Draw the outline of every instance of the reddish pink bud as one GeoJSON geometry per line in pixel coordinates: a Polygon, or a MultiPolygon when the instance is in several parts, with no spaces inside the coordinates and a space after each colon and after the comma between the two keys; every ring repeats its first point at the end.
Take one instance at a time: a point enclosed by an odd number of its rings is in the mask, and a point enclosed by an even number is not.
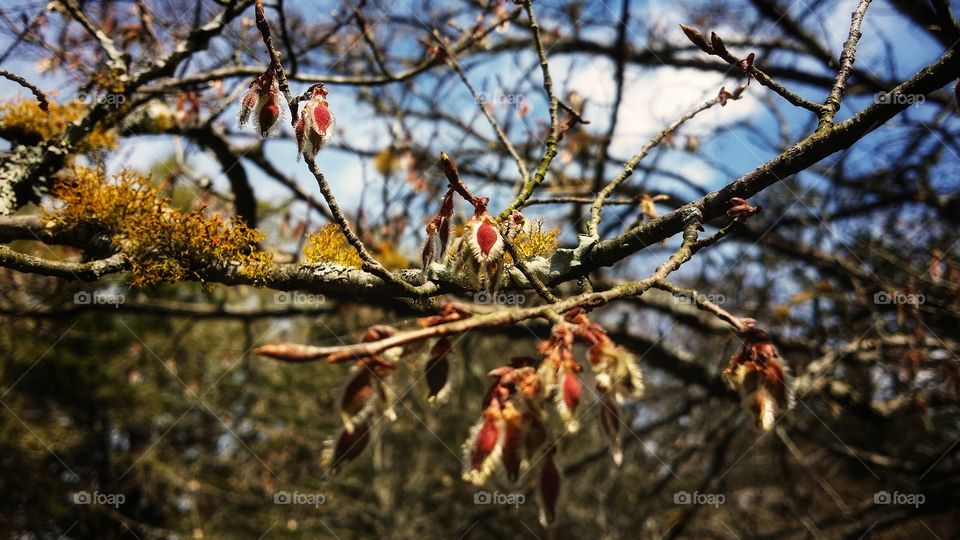
{"type": "Polygon", "coordinates": [[[504,431],[504,438],[501,459],[507,474],[508,480],[514,482],[518,479],[522,458],[521,452],[522,448],[521,414],[514,408],[510,408],[511,414],[506,419],[504,431]]]}
{"type": "Polygon", "coordinates": [[[499,431],[493,419],[487,419],[479,431],[475,439],[473,451],[471,457],[471,467],[475,470],[480,468],[487,457],[490,456],[496,446],[499,436],[499,431]]]}
{"type": "Polygon", "coordinates": [[[578,405],[581,397],[581,384],[576,374],[571,371],[568,371],[565,377],[563,385],[563,399],[566,406],[572,414],[578,405]]]}
{"type": "Polygon", "coordinates": [[[262,137],[266,137],[271,129],[278,121],[280,117],[280,109],[279,104],[274,101],[272,101],[263,105],[260,110],[258,117],[258,124],[260,127],[262,137]]]}
{"type": "Polygon", "coordinates": [[[283,113],[279,89],[272,69],[269,69],[253,80],[241,100],[239,119],[239,124],[242,128],[247,122],[252,114],[255,114],[255,120],[261,136],[266,137],[278,126],[283,113]]]}
{"type": "Polygon", "coordinates": [[[463,474],[464,479],[476,485],[482,485],[494,470],[499,462],[502,449],[499,424],[502,420],[499,407],[490,407],[484,414],[481,422],[475,425],[467,442],[463,446],[465,462],[469,463],[469,468],[463,474]]]}
{"type": "Polygon", "coordinates": [[[314,159],[332,135],[335,122],[334,118],[329,110],[326,98],[327,92],[322,83],[312,86],[306,93],[306,103],[300,111],[300,116],[295,129],[300,154],[307,159],[314,159]]]}
{"type": "Polygon", "coordinates": [[[492,217],[485,212],[470,219],[468,233],[468,245],[476,261],[482,263],[492,262],[498,260],[502,253],[503,247],[503,242],[499,231],[492,217]]]}
{"type": "Polygon", "coordinates": [[[488,221],[484,220],[479,227],[477,231],[477,242],[480,248],[481,252],[485,256],[489,254],[495,244],[499,239],[499,234],[495,227],[488,221]]]}

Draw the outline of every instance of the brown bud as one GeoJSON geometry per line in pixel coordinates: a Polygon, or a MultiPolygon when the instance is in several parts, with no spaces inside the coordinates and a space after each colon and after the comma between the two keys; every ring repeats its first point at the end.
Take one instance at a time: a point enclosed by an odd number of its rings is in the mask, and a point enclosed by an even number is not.
{"type": "Polygon", "coordinates": [[[613,399],[607,393],[602,400],[601,414],[601,422],[604,432],[609,440],[611,452],[614,462],[619,467],[622,463],[623,455],[621,446],[620,427],[621,422],[619,408],[613,399]]]}
{"type": "Polygon", "coordinates": [[[441,152],[440,155],[441,166],[447,178],[451,185],[455,185],[460,182],[458,169],[455,163],[445,152],[441,152]]]}
{"type": "Polygon", "coordinates": [[[452,348],[449,338],[446,337],[439,340],[433,347],[430,352],[430,357],[427,362],[425,368],[425,377],[427,381],[429,390],[428,400],[431,402],[438,400],[441,393],[446,387],[448,382],[449,368],[449,363],[448,356],[452,348]]]}
{"type": "Polygon", "coordinates": [[[722,86],[718,94],[719,102],[721,106],[725,106],[728,100],[732,99],[732,94],[724,89],[726,88],[722,86]]]}
{"type": "Polygon", "coordinates": [[[322,457],[325,465],[330,468],[333,475],[344,465],[357,458],[364,451],[369,439],[369,426],[365,423],[357,426],[352,432],[348,432],[346,429],[342,430],[335,442],[329,445],[329,448],[325,450],[322,457]]]}
{"type": "Polygon", "coordinates": [[[545,527],[554,522],[556,511],[556,506],[560,491],[560,474],[553,460],[553,455],[554,451],[552,448],[547,454],[542,465],[539,486],[539,490],[541,501],[540,523],[545,527]]]}
{"type": "Polygon", "coordinates": [[[679,24],[682,30],[691,42],[703,51],[709,54],[713,54],[714,52],[711,46],[699,31],[689,26],[683,24],[679,24]]]}
{"type": "Polygon", "coordinates": [[[727,55],[727,50],[724,43],[720,37],[715,33],[711,31],[711,44],[714,51],[719,55],[727,55]]]}

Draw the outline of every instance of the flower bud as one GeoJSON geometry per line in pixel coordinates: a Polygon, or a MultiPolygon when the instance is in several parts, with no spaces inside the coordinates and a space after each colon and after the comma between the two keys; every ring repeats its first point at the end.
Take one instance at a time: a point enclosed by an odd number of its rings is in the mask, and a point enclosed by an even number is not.
{"type": "Polygon", "coordinates": [[[299,152],[306,159],[313,160],[332,135],[335,121],[328,107],[327,92],[322,82],[310,88],[305,95],[306,103],[301,109],[300,116],[295,128],[299,152]]]}

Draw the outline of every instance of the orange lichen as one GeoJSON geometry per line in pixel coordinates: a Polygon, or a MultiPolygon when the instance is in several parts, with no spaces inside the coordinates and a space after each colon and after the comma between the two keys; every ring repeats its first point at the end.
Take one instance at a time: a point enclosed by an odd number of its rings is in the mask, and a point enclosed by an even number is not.
{"type": "Polygon", "coordinates": [[[156,188],[151,186],[146,178],[126,169],[107,181],[103,170],[77,167],[72,177],[54,184],[52,194],[58,203],[44,211],[48,221],[71,227],[84,227],[92,232],[107,235],[118,249],[126,255],[131,264],[133,285],[142,286],[154,283],[173,282],[193,278],[203,281],[208,269],[233,265],[244,275],[256,279],[262,276],[272,260],[272,254],[260,249],[258,245],[263,239],[263,233],[247,227],[241,218],[235,217],[225,222],[219,214],[207,216],[203,207],[187,213],[171,207],[169,200],[159,195],[156,188]]]}
{"type": "MultiPolygon", "coordinates": [[[[14,133],[21,137],[37,139],[47,142],[55,141],[63,135],[68,125],[81,117],[89,107],[77,100],[62,104],[51,101],[47,111],[41,109],[37,101],[20,98],[0,103],[0,129],[14,133]]],[[[76,152],[85,153],[103,149],[111,149],[117,147],[117,137],[115,132],[95,129],[77,144],[76,152]]]]}

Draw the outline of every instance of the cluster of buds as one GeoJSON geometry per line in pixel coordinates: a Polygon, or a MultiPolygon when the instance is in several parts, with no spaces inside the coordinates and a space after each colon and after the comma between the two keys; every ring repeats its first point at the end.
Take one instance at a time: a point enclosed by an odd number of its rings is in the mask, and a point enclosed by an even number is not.
{"type": "MultiPolygon", "coordinates": [[[[334,473],[340,468],[360,455],[366,445],[373,418],[376,414],[380,414],[392,421],[397,418],[392,406],[396,400],[395,393],[387,382],[390,376],[396,369],[396,361],[401,353],[400,348],[386,350],[383,355],[374,355],[358,360],[352,368],[348,379],[341,392],[338,402],[339,412],[343,422],[343,428],[336,438],[328,442],[322,456],[323,463],[334,473]]],[[[374,341],[395,335],[396,330],[388,326],[378,325],[370,328],[364,336],[364,341],[374,341]]]]}
{"type": "Polygon", "coordinates": [[[484,398],[480,420],[473,428],[463,448],[466,466],[463,479],[478,485],[483,484],[501,464],[509,482],[516,482],[520,477],[520,472],[540,463],[542,472],[545,463],[544,456],[552,451],[552,447],[545,422],[546,416],[543,409],[544,393],[536,368],[536,359],[520,357],[512,359],[510,364],[496,368],[488,373],[493,381],[484,398]]]}
{"type": "Polygon", "coordinates": [[[541,343],[538,350],[545,357],[538,370],[538,374],[544,386],[547,396],[552,396],[558,412],[565,424],[568,432],[576,432],[579,427],[575,414],[582,395],[582,385],[579,374],[583,367],[574,359],[572,350],[575,338],[572,327],[563,323],[553,327],[550,339],[541,343]]]}
{"type": "Polygon", "coordinates": [[[699,30],[681,23],[680,27],[688,39],[696,46],[704,52],[708,54],[720,57],[729,62],[735,60],[736,65],[749,76],[752,71],[755,58],[755,53],[749,53],[744,59],[738,59],[729,52],[721,38],[715,32],[711,32],[708,41],[699,30]]]}
{"type": "Polygon", "coordinates": [[[601,403],[600,422],[609,443],[613,460],[618,467],[622,464],[622,457],[620,406],[627,400],[640,397],[644,389],[642,374],[633,355],[621,346],[615,344],[600,326],[588,320],[582,312],[572,312],[567,318],[576,324],[575,329],[576,335],[589,344],[588,357],[594,377],[595,387],[601,403]]]}
{"type": "Polygon", "coordinates": [[[742,319],[745,329],[740,333],[743,344],[740,352],[732,357],[724,372],[724,377],[730,386],[740,392],[744,405],[754,417],[759,428],[765,431],[771,430],[775,424],[777,416],[790,409],[794,401],[794,393],[788,369],[768,333],[755,327],[756,322],[751,319],[742,319]]]}
{"type": "Polygon", "coordinates": [[[240,106],[239,119],[239,127],[244,127],[252,116],[259,132],[262,137],[266,137],[275,131],[278,126],[283,115],[283,110],[281,95],[274,70],[271,66],[266,71],[251,82],[247,91],[242,97],[240,106]]]}
{"type": "Polygon", "coordinates": [[[306,159],[313,160],[332,135],[335,120],[329,109],[327,99],[328,92],[322,83],[318,83],[309,88],[300,99],[302,106],[295,130],[299,153],[306,159]]]}
{"type": "Polygon", "coordinates": [[[582,365],[574,358],[573,347],[578,338],[589,346],[588,357],[600,402],[600,423],[609,439],[614,460],[618,465],[622,462],[620,406],[625,399],[638,397],[643,389],[642,379],[634,358],[624,349],[613,343],[600,326],[589,320],[578,310],[553,327],[550,338],[540,344],[538,350],[543,359],[516,357],[509,364],[489,371],[493,382],[484,398],[481,416],[464,445],[465,463],[464,479],[480,485],[502,466],[509,481],[516,481],[523,471],[539,465],[539,492],[541,504],[541,518],[545,525],[553,520],[560,487],[560,474],[554,462],[555,444],[548,428],[548,404],[552,403],[568,432],[577,430],[577,410],[582,400],[583,388],[582,365]]]}
{"type": "MultiPolygon", "coordinates": [[[[456,164],[445,153],[441,153],[441,165],[449,182],[449,187],[442,200],[438,214],[428,222],[426,229],[427,239],[422,251],[422,261],[425,268],[435,260],[438,253],[441,257],[447,252],[453,223],[454,203],[455,195],[459,195],[474,207],[473,216],[465,223],[463,235],[453,242],[448,263],[454,273],[462,273],[483,290],[494,291],[499,285],[504,273],[504,242],[499,223],[487,210],[489,199],[485,197],[475,197],[468,190],[460,177],[456,164]]],[[[522,229],[523,217],[516,211],[505,223],[509,233],[515,234],[522,229]]]]}

